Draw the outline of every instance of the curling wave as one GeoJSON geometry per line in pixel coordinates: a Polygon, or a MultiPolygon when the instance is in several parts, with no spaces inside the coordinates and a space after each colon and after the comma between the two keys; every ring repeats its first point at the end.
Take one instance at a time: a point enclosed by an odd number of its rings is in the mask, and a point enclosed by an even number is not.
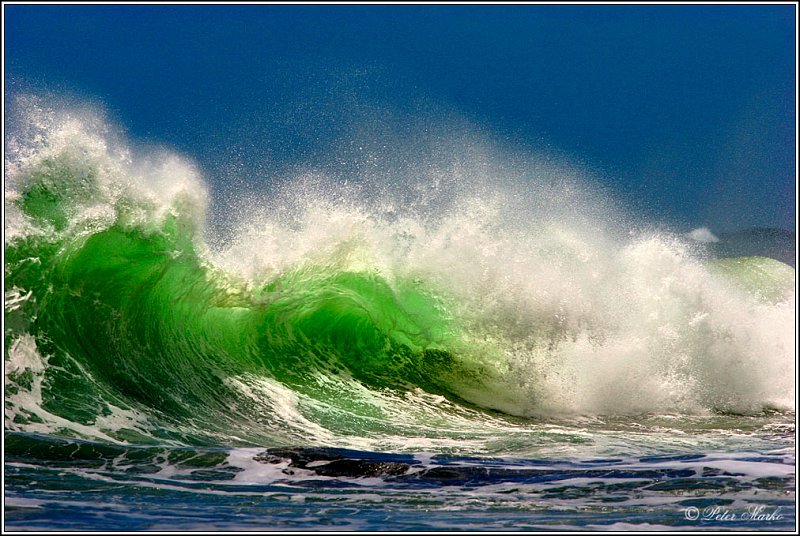
{"type": "Polygon", "coordinates": [[[18,126],[7,143],[5,307],[6,329],[6,417],[10,429],[148,442],[309,444],[395,449],[411,440],[415,447],[512,437],[523,421],[515,418],[573,414],[757,412],[770,408],[793,409],[794,270],[783,263],[759,257],[712,260],[695,244],[632,222],[572,168],[514,157],[481,144],[433,162],[428,158],[376,179],[345,181],[317,170],[301,172],[266,192],[231,201],[226,219],[232,232],[222,238],[205,227],[210,195],[193,164],[162,150],[134,151],[95,110],[49,108],[29,96],[18,101],[18,126]]]}

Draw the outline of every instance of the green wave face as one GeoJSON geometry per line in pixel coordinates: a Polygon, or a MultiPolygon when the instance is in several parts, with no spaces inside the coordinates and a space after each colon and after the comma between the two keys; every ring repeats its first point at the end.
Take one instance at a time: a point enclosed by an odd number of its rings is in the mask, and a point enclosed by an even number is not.
{"type": "MultiPolygon", "coordinates": [[[[764,258],[718,260],[707,267],[679,259],[668,242],[654,237],[630,244],[593,243],[578,229],[542,225],[529,234],[500,224],[475,225],[475,216],[444,215],[439,229],[426,239],[417,236],[410,252],[392,243],[393,262],[337,263],[334,253],[299,256],[266,275],[247,278],[219,264],[202,238],[203,192],[197,182],[173,189],[187,173],[166,164],[160,194],[139,186],[143,177],[110,156],[104,144],[82,146],[85,135],[15,166],[6,204],[9,236],[5,247],[6,415],[12,429],[142,442],[163,441],[220,444],[319,444],[365,448],[444,448],[455,443],[477,452],[491,445],[530,445],[545,433],[518,418],[563,413],[620,413],[719,410],[759,411],[794,386],[775,387],[770,380],[791,364],[794,349],[783,330],[791,321],[794,297],[794,269],[764,258]],[[755,362],[763,372],[745,386],[741,379],[755,362]]],[[[366,226],[377,234],[391,225],[375,217],[366,226]]]]}
{"type": "MultiPolygon", "coordinates": [[[[47,165],[23,194],[19,206],[36,225],[54,228],[56,239],[39,237],[16,240],[7,247],[7,286],[29,289],[36,298],[14,313],[17,318],[35,318],[33,325],[24,326],[34,334],[39,352],[50,357],[49,368],[74,372],[48,375],[45,409],[88,424],[105,410],[103,399],[125,407],[133,404],[147,408],[168,422],[179,423],[205,415],[235,423],[247,417],[230,412],[240,396],[225,383],[228,377],[247,374],[275,379],[301,393],[318,395],[314,378],[317,373],[346,377],[375,389],[407,390],[413,388],[450,395],[446,379],[457,366],[446,348],[454,329],[440,302],[418,283],[403,280],[391,285],[377,273],[338,271],[313,266],[299,267],[252,290],[204,263],[196,253],[194,226],[179,213],[168,215],[157,229],[116,222],[101,231],[63,233],[71,206],[67,197],[46,185],[57,180],[47,165]]],[[[325,402],[337,406],[336,397],[325,402]]]]}

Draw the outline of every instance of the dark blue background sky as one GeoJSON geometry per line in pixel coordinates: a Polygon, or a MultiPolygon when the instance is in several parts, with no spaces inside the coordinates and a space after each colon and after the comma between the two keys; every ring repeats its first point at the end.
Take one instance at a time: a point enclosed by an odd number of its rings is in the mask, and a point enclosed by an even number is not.
{"type": "Polygon", "coordinates": [[[532,5],[494,6],[212,6],[75,6],[5,5],[5,71],[7,88],[68,91],[103,103],[134,138],[167,144],[199,162],[211,184],[229,179],[233,162],[250,178],[318,157],[350,132],[361,117],[381,115],[429,120],[435,116],[464,118],[502,143],[555,151],[592,169],[624,201],[667,223],[685,228],[706,225],[719,232],[749,226],[795,227],[795,34],[793,5],[665,6],[554,6],[532,5]]]}

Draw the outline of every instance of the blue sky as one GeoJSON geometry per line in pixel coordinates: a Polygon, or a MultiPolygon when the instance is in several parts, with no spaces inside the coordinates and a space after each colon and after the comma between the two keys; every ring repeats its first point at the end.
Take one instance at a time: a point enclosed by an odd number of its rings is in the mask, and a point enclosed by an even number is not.
{"type": "Polygon", "coordinates": [[[518,147],[554,151],[591,169],[620,199],[658,220],[682,229],[706,225],[719,232],[750,226],[795,227],[795,5],[668,6],[664,5],[351,6],[203,5],[148,6],[4,5],[6,90],[66,91],[103,104],[133,138],[165,144],[198,161],[211,185],[228,179],[233,161],[251,178],[268,176],[257,169],[277,170],[313,160],[332,148],[360,119],[381,110],[416,123],[457,116],[498,140],[518,147]]]}

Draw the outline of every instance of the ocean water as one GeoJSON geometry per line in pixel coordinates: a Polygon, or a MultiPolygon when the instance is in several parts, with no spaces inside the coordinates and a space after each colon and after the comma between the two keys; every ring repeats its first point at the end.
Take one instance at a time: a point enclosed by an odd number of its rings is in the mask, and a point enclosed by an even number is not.
{"type": "Polygon", "coordinates": [[[386,162],[345,178],[309,165],[257,192],[213,193],[194,163],[178,154],[129,142],[95,109],[20,97],[6,138],[4,366],[5,530],[392,530],[663,529],[792,530],[795,526],[795,269],[779,260],[757,256],[723,258],[708,245],[632,217],[572,165],[508,152],[484,143],[415,147],[417,158],[386,162]]]}

